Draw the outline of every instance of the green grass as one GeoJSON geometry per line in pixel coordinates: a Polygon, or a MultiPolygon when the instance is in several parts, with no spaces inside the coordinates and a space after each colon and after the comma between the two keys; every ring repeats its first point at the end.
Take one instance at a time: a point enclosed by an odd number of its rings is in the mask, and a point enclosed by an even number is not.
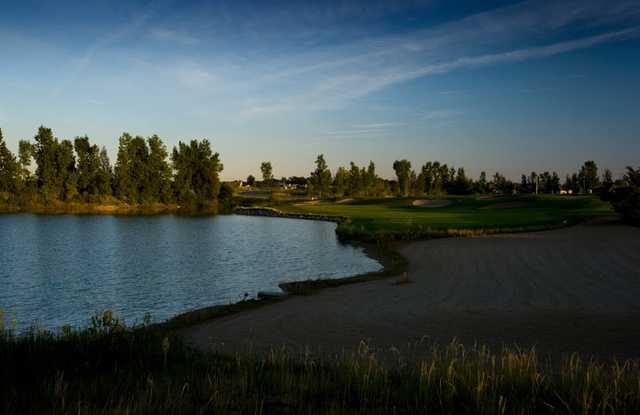
{"type": "Polygon", "coordinates": [[[414,198],[388,199],[355,199],[350,205],[327,201],[311,204],[301,203],[281,204],[276,207],[283,212],[320,214],[347,217],[349,220],[338,227],[338,235],[363,240],[375,240],[380,238],[399,239],[410,239],[429,237],[510,231],[547,229],[576,223],[589,218],[614,214],[610,205],[592,196],[508,196],[487,200],[473,196],[461,197],[448,197],[436,198],[451,201],[449,206],[438,208],[427,208],[413,205],[414,198]],[[489,208],[493,205],[503,205],[512,203],[514,207],[500,208],[489,208]]]}
{"type": "Polygon", "coordinates": [[[244,352],[231,356],[199,353],[186,348],[166,329],[160,326],[143,326],[128,328],[107,316],[96,318],[92,327],[83,331],[63,330],[55,334],[35,331],[18,338],[5,330],[0,336],[0,412],[23,414],[177,414],[212,413],[255,414],[281,413],[288,414],[412,413],[455,414],[636,414],[640,412],[640,361],[596,363],[573,356],[553,365],[545,362],[532,350],[504,349],[494,353],[483,347],[466,348],[455,342],[440,348],[424,345],[422,357],[413,359],[391,350],[385,360],[363,343],[356,351],[333,355],[277,350],[261,354],[244,352]]]}

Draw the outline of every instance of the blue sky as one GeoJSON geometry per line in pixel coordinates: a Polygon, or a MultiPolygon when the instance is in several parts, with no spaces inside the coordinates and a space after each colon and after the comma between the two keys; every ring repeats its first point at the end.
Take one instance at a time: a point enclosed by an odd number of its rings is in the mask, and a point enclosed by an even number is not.
{"type": "Polygon", "coordinates": [[[333,170],[353,160],[360,165],[374,159],[382,176],[392,177],[392,160],[407,157],[417,170],[428,159],[466,167],[471,175],[498,170],[513,178],[530,171],[556,170],[561,174],[576,170],[585,159],[594,159],[618,174],[627,165],[640,165],[640,3],[636,1],[457,1],[271,2],[235,1],[210,2],[190,1],[3,1],[0,11],[0,125],[11,148],[15,150],[19,139],[31,138],[40,124],[51,127],[60,139],[87,134],[94,142],[107,147],[113,161],[119,134],[160,135],[170,148],[180,140],[208,138],[223,158],[226,180],[259,173],[260,161],[272,160],[275,176],[307,175],[317,154],[323,152],[333,170]]]}

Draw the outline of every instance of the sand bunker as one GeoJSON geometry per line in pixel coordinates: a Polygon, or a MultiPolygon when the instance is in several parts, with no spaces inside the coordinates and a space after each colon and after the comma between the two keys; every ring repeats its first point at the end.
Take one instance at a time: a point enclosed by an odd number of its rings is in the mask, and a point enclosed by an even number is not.
{"type": "Polygon", "coordinates": [[[336,204],[350,204],[354,201],[353,200],[352,198],[346,198],[348,199],[343,199],[336,202],[336,204]]]}
{"type": "Polygon", "coordinates": [[[578,352],[605,358],[614,354],[622,358],[640,356],[640,302],[640,228],[608,225],[584,226],[521,235],[517,238],[508,235],[474,238],[455,238],[412,242],[402,246],[400,253],[409,260],[408,274],[412,284],[394,285],[394,277],[322,290],[310,296],[295,296],[283,301],[206,322],[183,330],[180,335],[190,344],[204,350],[219,350],[234,353],[246,345],[263,350],[284,346],[303,349],[307,345],[313,349],[331,352],[356,349],[362,340],[382,348],[412,344],[423,341],[448,344],[454,337],[471,347],[476,341],[497,348],[507,345],[535,346],[540,355],[578,352]]]}
{"type": "Polygon", "coordinates": [[[451,204],[451,201],[445,200],[416,200],[411,204],[414,206],[428,208],[440,208],[448,206],[451,204]]]}
{"type": "Polygon", "coordinates": [[[508,209],[526,207],[526,203],[520,202],[510,202],[508,203],[499,203],[486,206],[479,208],[482,209],[508,209]]]}

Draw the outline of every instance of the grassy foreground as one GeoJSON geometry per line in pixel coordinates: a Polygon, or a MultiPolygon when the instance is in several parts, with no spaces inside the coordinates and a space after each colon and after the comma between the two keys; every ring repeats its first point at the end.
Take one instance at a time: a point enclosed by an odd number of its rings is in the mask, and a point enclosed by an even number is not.
{"type": "Polygon", "coordinates": [[[248,353],[226,356],[199,353],[184,348],[167,330],[157,326],[125,327],[108,313],[95,319],[91,328],[80,332],[64,329],[55,334],[35,331],[16,338],[10,331],[4,331],[0,339],[0,411],[4,413],[85,414],[230,413],[245,414],[288,413],[316,413],[339,414],[353,413],[540,414],[636,414],[640,412],[640,361],[604,363],[587,362],[575,357],[567,359],[559,366],[546,364],[532,351],[508,349],[493,353],[482,347],[467,349],[455,342],[446,347],[433,349],[421,360],[406,359],[397,353],[393,362],[383,362],[364,343],[355,353],[329,356],[276,350],[262,355],[248,353]]]}
{"type": "Polygon", "coordinates": [[[422,238],[446,236],[460,236],[511,231],[526,231],[548,229],[577,223],[585,219],[613,214],[611,205],[594,196],[538,196],[525,195],[482,198],[474,196],[455,197],[451,196],[434,198],[437,203],[449,203],[441,207],[427,207],[413,205],[416,200],[428,200],[413,198],[391,199],[358,199],[343,201],[329,201],[279,204],[276,208],[284,212],[320,214],[347,217],[349,220],[339,225],[337,231],[339,236],[348,239],[369,241],[392,240],[408,240],[422,238]]]}

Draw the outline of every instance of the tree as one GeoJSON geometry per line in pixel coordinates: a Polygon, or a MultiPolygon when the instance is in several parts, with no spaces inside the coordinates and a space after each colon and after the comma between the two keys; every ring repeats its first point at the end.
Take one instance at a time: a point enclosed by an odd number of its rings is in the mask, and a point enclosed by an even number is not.
{"type": "Polygon", "coordinates": [[[411,173],[411,164],[408,160],[404,159],[399,161],[397,159],[393,164],[393,168],[396,174],[397,179],[399,188],[399,194],[402,196],[407,196],[409,193],[411,182],[410,183],[411,173]]]}
{"type": "Polygon", "coordinates": [[[473,192],[472,182],[466,175],[464,168],[459,168],[457,171],[456,176],[452,183],[450,187],[450,191],[452,194],[463,195],[469,194],[473,192]]]}
{"type": "Polygon", "coordinates": [[[145,199],[149,201],[158,202],[169,203],[173,201],[172,183],[171,184],[172,175],[172,171],[167,160],[168,154],[166,147],[162,141],[156,134],[147,139],[147,143],[149,150],[148,161],[146,170],[148,176],[146,181],[149,188],[142,192],[146,195],[145,199]]]}
{"type": "Polygon", "coordinates": [[[248,186],[253,186],[255,183],[255,177],[251,174],[247,176],[246,182],[248,186]]]}
{"type": "Polygon", "coordinates": [[[100,149],[95,145],[91,145],[87,136],[82,137],[77,137],[74,141],[74,147],[77,158],[77,182],[78,192],[82,195],[86,195],[94,196],[99,194],[99,186],[98,182],[101,165],[100,158],[100,149]]]}
{"type": "Polygon", "coordinates": [[[475,190],[477,193],[484,194],[488,192],[489,188],[487,180],[486,172],[482,171],[476,183],[475,184],[475,190]]]}
{"type": "Polygon", "coordinates": [[[219,173],[224,169],[220,159],[219,154],[212,151],[209,141],[205,140],[199,141],[193,140],[188,144],[179,141],[178,147],[174,147],[172,155],[173,167],[176,173],[175,178],[176,197],[178,202],[189,207],[205,207],[215,205],[220,189],[219,173]]]}
{"type": "Polygon", "coordinates": [[[615,184],[608,194],[603,194],[601,197],[606,200],[610,200],[615,210],[619,213],[626,222],[633,224],[640,225],[640,168],[635,169],[631,167],[627,167],[627,171],[622,181],[615,184]]]}
{"type": "Polygon", "coordinates": [[[107,151],[105,147],[102,147],[99,156],[99,167],[96,180],[96,184],[98,189],[98,193],[104,196],[108,196],[112,195],[113,191],[112,186],[113,177],[113,173],[107,151]]]}
{"type": "Polygon", "coordinates": [[[339,167],[336,172],[334,179],[334,192],[337,197],[343,197],[347,189],[348,173],[344,167],[339,167]]]}
{"type": "Polygon", "coordinates": [[[19,185],[24,197],[27,193],[31,196],[35,195],[37,190],[37,184],[31,174],[29,169],[32,162],[34,151],[34,147],[28,140],[20,140],[19,143],[18,161],[19,167],[19,185]]]}
{"type": "Polygon", "coordinates": [[[2,134],[2,130],[0,128],[0,192],[13,193],[18,189],[19,171],[19,166],[15,156],[7,147],[2,134]]]}
{"type": "Polygon", "coordinates": [[[351,160],[349,170],[347,174],[347,187],[349,195],[354,196],[360,195],[362,191],[363,185],[362,181],[362,177],[360,173],[360,168],[351,160]]]}
{"type": "Polygon", "coordinates": [[[323,154],[317,155],[316,163],[316,168],[311,174],[311,182],[313,186],[313,189],[318,195],[321,198],[329,192],[332,179],[331,173],[328,168],[327,164],[324,158],[323,154]]]}
{"type": "Polygon", "coordinates": [[[117,158],[114,170],[114,190],[116,197],[129,202],[133,202],[137,201],[136,187],[134,182],[132,162],[129,148],[133,137],[127,133],[123,133],[119,140],[119,142],[117,158]]]}
{"type": "Polygon", "coordinates": [[[51,129],[41,126],[34,138],[35,143],[33,149],[33,154],[36,164],[36,175],[38,188],[46,200],[54,198],[58,198],[61,191],[61,184],[58,175],[57,151],[58,147],[58,141],[54,137],[51,129]]]}
{"type": "Polygon", "coordinates": [[[578,177],[581,189],[585,193],[592,193],[595,188],[599,186],[600,183],[598,175],[598,169],[597,164],[593,161],[586,161],[579,171],[578,177]]]}
{"type": "Polygon", "coordinates": [[[58,196],[59,199],[67,201],[73,200],[78,196],[77,183],[77,178],[75,164],[75,156],[72,142],[69,140],[62,140],[57,147],[56,156],[56,161],[57,181],[62,192],[58,196]]]}
{"type": "Polygon", "coordinates": [[[261,167],[260,167],[263,179],[263,181],[265,185],[269,185],[271,184],[273,179],[272,166],[270,161],[265,161],[261,163],[261,167]]]}

